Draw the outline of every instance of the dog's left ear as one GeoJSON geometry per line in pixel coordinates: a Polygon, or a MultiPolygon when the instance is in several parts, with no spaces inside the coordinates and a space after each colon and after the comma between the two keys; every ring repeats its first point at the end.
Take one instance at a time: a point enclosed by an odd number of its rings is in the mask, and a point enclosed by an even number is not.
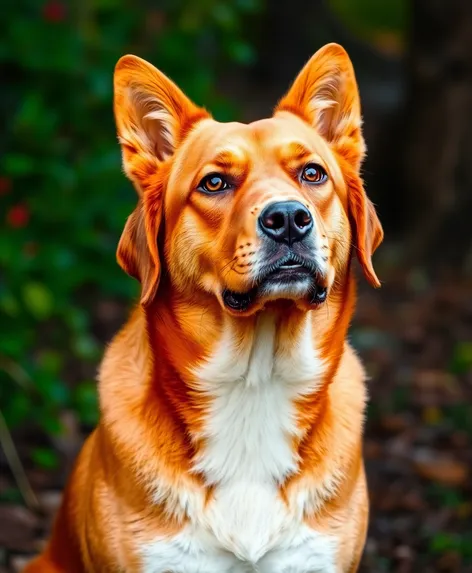
{"type": "Polygon", "coordinates": [[[361,130],[361,119],[360,100],[353,67],[347,52],[340,45],[332,43],[326,45],[316,52],[307,63],[297,77],[288,92],[281,100],[274,111],[289,111],[299,116],[316,129],[330,144],[334,149],[358,170],[365,153],[365,146],[361,130]]]}
{"type": "Polygon", "coordinates": [[[381,286],[372,264],[372,257],[375,251],[382,241],[384,236],[383,229],[379,220],[374,206],[366,194],[363,185],[361,177],[356,173],[352,173],[346,177],[348,197],[349,214],[353,229],[353,242],[357,256],[365,277],[372,286],[377,288],[381,286]]]}
{"type": "Polygon", "coordinates": [[[357,255],[365,276],[372,286],[379,287],[380,283],[372,264],[372,255],[383,239],[383,231],[374,207],[365,192],[359,173],[360,167],[365,154],[365,145],[361,129],[362,123],[359,93],[352,64],[346,51],[340,45],[332,43],[325,46],[313,55],[297,77],[286,95],[281,99],[275,111],[287,111],[295,114],[314,127],[346,164],[344,172],[347,187],[349,214],[353,228],[354,242],[357,255]]]}
{"type": "Polygon", "coordinates": [[[127,273],[140,281],[142,286],[141,304],[148,305],[153,299],[159,283],[161,266],[157,243],[159,229],[163,216],[163,198],[170,157],[197,122],[210,116],[205,110],[193,104],[171,80],[149,63],[135,56],[128,55],[121,58],[116,65],[114,77],[114,109],[119,141],[121,145],[124,171],[135,187],[139,196],[138,206],[128,219],[118,246],[117,261],[127,273]]]}

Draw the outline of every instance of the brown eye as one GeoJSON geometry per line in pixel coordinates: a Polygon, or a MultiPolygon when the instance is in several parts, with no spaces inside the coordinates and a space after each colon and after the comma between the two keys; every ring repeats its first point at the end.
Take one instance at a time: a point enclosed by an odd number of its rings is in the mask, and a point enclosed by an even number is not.
{"type": "Polygon", "coordinates": [[[327,179],[327,175],[325,170],[319,165],[313,163],[307,165],[303,170],[301,178],[305,181],[311,184],[319,184],[324,183],[327,179]]]}
{"type": "Polygon", "coordinates": [[[199,187],[202,191],[209,193],[217,193],[225,190],[229,188],[229,185],[225,179],[221,176],[217,174],[210,174],[201,180],[199,187]]]}

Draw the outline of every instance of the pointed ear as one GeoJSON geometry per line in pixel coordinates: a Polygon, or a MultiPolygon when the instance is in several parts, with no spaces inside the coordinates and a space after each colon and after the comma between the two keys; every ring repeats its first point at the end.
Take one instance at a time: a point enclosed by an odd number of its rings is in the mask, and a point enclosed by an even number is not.
{"type": "Polygon", "coordinates": [[[146,305],[152,301],[158,287],[161,270],[157,241],[163,210],[163,193],[169,166],[167,160],[199,120],[210,116],[207,112],[193,104],[172,81],[150,64],[135,56],[123,56],[116,65],[114,79],[114,107],[118,136],[122,150],[124,171],[135,187],[140,198],[137,207],[128,219],[118,246],[117,259],[121,267],[129,274],[142,283],[141,304],[146,305]]]}
{"type": "Polygon", "coordinates": [[[373,267],[372,261],[372,257],[375,251],[382,241],[384,236],[383,230],[375,209],[372,203],[367,196],[363,187],[362,181],[358,174],[352,174],[352,176],[347,178],[349,213],[353,230],[353,241],[358,259],[366,279],[374,287],[380,287],[381,285],[373,267]]]}
{"type": "Polygon", "coordinates": [[[358,170],[365,153],[365,145],[361,130],[361,115],[359,94],[352,64],[345,50],[337,44],[332,43],[326,45],[313,55],[295,80],[288,92],[281,100],[275,111],[289,111],[299,116],[311,125],[331,144],[334,149],[358,170]]]}
{"type": "Polygon", "coordinates": [[[124,171],[133,182],[140,193],[147,177],[155,171],[163,161],[173,154],[174,150],[198,121],[210,116],[205,110],[193,104],[175,84],[161,72],[144,60],[135,56],[129,55],[121,57],[115,68],[114,83],[114,109],[119,141],[122,147],[124,171]]]}

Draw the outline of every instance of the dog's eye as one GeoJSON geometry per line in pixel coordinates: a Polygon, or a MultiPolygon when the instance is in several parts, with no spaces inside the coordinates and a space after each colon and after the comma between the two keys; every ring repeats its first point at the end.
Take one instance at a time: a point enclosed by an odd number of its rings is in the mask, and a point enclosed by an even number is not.
{"type": "Polygon", "coordinates": [[[226,180],[221,176],[217,174],[210,174],[203,178],[199,185],[199,189],[203,190],[204,192],[211,193],[215,193],[220,192],[229,188],[230,186],[226,180]]]}
{"type": "Polygon", "coordinates": [[[301,177],[303,180],[311,184],[319,184],[324,183],[327,179],[327,174],[325,170],[321,166],[314,163],[311,163],[304,167],[301,177]]]}

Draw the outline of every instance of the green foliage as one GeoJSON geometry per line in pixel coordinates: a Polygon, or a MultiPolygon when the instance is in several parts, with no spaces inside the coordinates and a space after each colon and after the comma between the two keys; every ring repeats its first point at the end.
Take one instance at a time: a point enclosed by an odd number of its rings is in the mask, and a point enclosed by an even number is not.
{"type": "Polygon", "coordinates": [[[49,448],[35,448],[32,453],[32,461],[37,464],[37,465],[47,469],[55,469],[58,464],[58,457],[55,451],[49,448]]]}
{"type": "MultiPolygon", "coordinates": [[[[207,105],[218,119],[225,120],[236,115],[237,107],[216,93],[215,84],[224,64],[245,65],[253,63],[256,54],[245,38],[245,19],[259,9],[260,0],[236,0],[230,3],[217,0],[161,0],[156,2],[117,0],[23,0],[4,4],[0,26],[0,63],[4,80],[0,94],[1,134],[0,143],[0,407],[11,428],[32,420],[49,435],[61,432],[58,414],[62,408],[74,408],[85,425],[95,423],[97,408],[94,382],[89,382],[102,350],[86,310],[97,300],[111,298],[129,302],[137,293],[137,284],[122,273],[115,261],[115,251],[122,227],[135,202],[135,193],[122,174],[112,112],[112,76],[115,63],[125,53],[134,53],[153,62],[180,85],[198,103],[207,105]],[[84,363],[92,374],[83,375],[84,363]]],[[[56,463],[45,450],[35,450],[34,461],[47,467],[56,463]]]]}
{"type": "Polygon", "coordinates": [[[407,0],[328,0],[329,6],[345,27],[358,37],[380,51],[397,54],[402,50],[405,39],[405,35],[410,17],[411,3],[407,0]]]}
{"type": "Polygon", "coordinates": [[[472,561],[472,540],[471,535],[445,532],[439,532],[430,539],[429,548],[433,554],[442,555],[446,553],[455,553],[462,557],[466,563],[470,564],[472,561]]]}
{"type": "Polygon", "coordinates": [[[472,341],[465,341],[457,344],[454,350],[450,365],[450,371],[455,374],[462,374],[466,373],[472,369],[472,341]]]}
{"type": "Polygon", "coordinates": [[[333,10],[354,30],[360,31],[373,30],[371,29],[404,32],[406,25],[408,10],[408,2],[405,0],[383,0],[380,2],[377,0],[357,0],[354,2],[351,0],[329,0],[329,3],[333,10]]]}

